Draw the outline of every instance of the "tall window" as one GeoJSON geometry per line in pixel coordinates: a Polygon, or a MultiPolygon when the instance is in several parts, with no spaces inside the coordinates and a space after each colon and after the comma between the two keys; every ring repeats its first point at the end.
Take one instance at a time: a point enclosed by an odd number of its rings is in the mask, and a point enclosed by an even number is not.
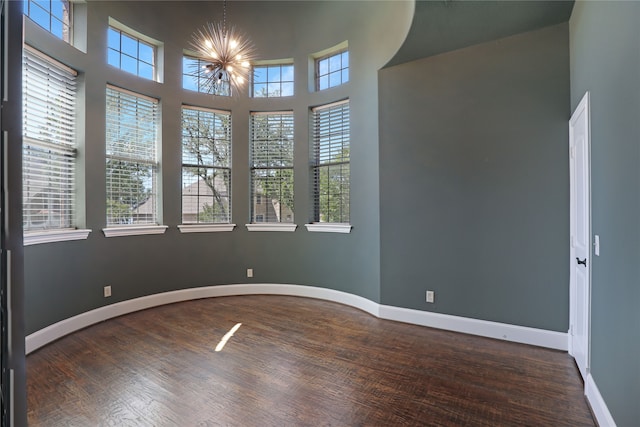
{"type": "Polygon", "coordinates": [[[109,27],[108,32],[108,64],[112,65],[125,71],[147,79],[155,79],[155,66],[156,50],[155,46],[121,30],[113,27],[109,27]]]}
{"type": "Polygon", "coordinates": [[[75,138],[76,72],[25,45],[23,60],[23,223],[25,231],[72,228],[74,219],[73,208],[74,202],[75,138]]]}
{"type": "Polygon", "coordinates": [[[230,223],[231,147],[231,116],[229,112],[219,111],[193,107],[183,107],[182,112],[182,223],[230,223]]]}
{"type": "Polygon", "coordinates": [[[24,0],[24,14],[37,24],[57,37],[68,43],[71,43],[71,30],[72,8],[71,1],[67,0],[24,0]]]}
{"type": "Polygon", "coordinates": [[[348,223],[350,219],[349,207],[350,201],[350,132],[349,101],[345,100],[337,103],[313,108],[313,145],[314,161],[312,169],[314,204],[313,220],[317,222],[340,223],[348,223]]]}
{"type": "Polygon", "coordinates": [[[341,85],[349,81],[349,52],[347,50],[341,52],[317,59],[315,62],[316,66],[316,90],[322,90],[341,85]]]}
{"type": "Polygon", "coordinates": [[[130,224],[156,224],[158,191],[157,181],[158,165],[157,152],[159,119],[158,114],[158,100],[114,87],[108,86],[106,92],[106,158],[107,226],[130,224]]]}
{"type": "Polygon", "coordinates": [[[252,222],[268,222],[293,223],[293,201],[294,197],[293,178],[294,125],[292,112],[278,112],[276,113],[252,113],[251,118],[251,182],[252,204],[252,222]]]}
{"type": "Polygon", "coordinates": [[[201,69],[208,63],[200,59],[189,56],[183,56],[183,68],[182,75],[183,89],[195,91],[203,93],[210,93],[219,96],[230,96],[230,89],[228,81],[223,81],[219,88],[214,89],[212,86],[212,80],[203,76],[199,71],[201,69]]]}
{"type": "Polygon", "coordinates": [[[294,64],[282,64],[280,65],[265,65],[253,67],[252,92],[252,97],[285,97],[294,95],[294,64]]]}

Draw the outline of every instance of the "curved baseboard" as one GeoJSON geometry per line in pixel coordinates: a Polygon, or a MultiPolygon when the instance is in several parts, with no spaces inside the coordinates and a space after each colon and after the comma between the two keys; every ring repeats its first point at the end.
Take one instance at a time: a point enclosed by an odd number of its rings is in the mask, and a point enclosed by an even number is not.
{"type": "Polygon", "coordinates": [[[58,322],[33,333],[26,337],[25,344],[26,355],[45,345],[66,335],[94,324],[119,316],[141,310],[172,303],[196,299],[215,297],[265,294],[295,296],[322,299],[347,305],[364,311],[379,318],[505,340],[566,351],[568,347],[568,338],[566,333],[538,329],[462,317],[383,305],[353,294],[319,287],[285,284],[236,284],[192,288],[145,296],[101,307],[58,322]]]}

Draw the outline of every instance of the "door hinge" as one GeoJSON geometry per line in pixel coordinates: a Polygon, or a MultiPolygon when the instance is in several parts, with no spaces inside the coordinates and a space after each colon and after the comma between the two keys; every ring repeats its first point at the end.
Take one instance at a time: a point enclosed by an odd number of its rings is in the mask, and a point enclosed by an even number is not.
{"type": "Polygon", "coordinates": [[[575,246],[574,236],[572,234],[570,237],[570,245],[573,249],[575,246]]]}
{"type": "Polygon", "coordinates": [[[573,147],[570,147],[570,156],[572,159],[575,158],[575,146],[571,146],[573,147]]]}

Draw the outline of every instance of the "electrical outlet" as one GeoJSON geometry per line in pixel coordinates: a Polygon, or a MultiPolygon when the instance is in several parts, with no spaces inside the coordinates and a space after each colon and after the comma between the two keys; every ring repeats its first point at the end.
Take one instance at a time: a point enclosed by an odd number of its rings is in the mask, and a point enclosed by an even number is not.
{"type": "Polygon", "coordinates": [[[111,286],[104,286],[104,297],[110,297],[112,294],[111,286]]]}
{"type": "Polygon", "coordinates": [[[429,303],[434,303],[435,297],[435,292],[433,291],[428,291],[430,290],[426,291],[426,302],[429,303]]]}
{"type": "Polygon", "coordinates": [[[248,278],[252,278],[253,276],[253,270],[252,268],[248,268],[247,271],[247,276],[248,278]]]}

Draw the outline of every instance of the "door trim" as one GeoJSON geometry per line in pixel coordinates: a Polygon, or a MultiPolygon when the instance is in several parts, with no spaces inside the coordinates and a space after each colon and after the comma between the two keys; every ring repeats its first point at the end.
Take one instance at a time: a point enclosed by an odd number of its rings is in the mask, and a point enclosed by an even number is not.
{"type": "Polygon", "coordinates": [[[570,278],[570,300],[568,342],[569,355],[574,356],[574,346],[573,333],[577,308],[575,268],[576,261],[573,232],[575,227],[576,207],[574,201],[574,164],[572,148],[574,126],[577,119],[584,111],[586,115],[587,127],[585,141],[585,151],[588,157],[586,179],[587,192],[588,237],[587,235],[588,261],[587,269],[588,285],[584,310],[587,316],[586,327],[586,352],[585,374],[583,380],[586,381],[590,373],[591,349],[591,291],[593,255],[592,234],[592,219],[591,168],[591,139],[590,92],[587,91],[574,111],[569,121],[569,150],[570,184],[570,245],[569,256],[570,278]]]}

